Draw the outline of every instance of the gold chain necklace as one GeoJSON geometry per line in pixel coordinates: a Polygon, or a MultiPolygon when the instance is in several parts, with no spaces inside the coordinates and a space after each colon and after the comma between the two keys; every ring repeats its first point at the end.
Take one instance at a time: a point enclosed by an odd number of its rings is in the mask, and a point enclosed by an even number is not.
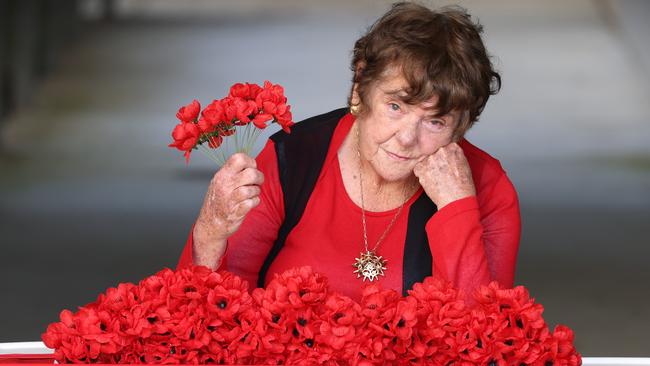
{"type": "Polygon", "coordinates": [[[361,159],[359,147],[360,143],[358,129],[357,130],[357,153],[359,161],[360,194],[361,198],[362,219],[364,239],[364,244],[365,252],[361,252],[359,258],[355,258],[355,263],[352,265],[357,269],[352,272],[356,274],[357,278],[363,277],[363,282],[367,279],[372,282],[373,280],[378,279],[378,276],[385,276],[383,272],[387,269],[386,265],[387,261],[381,256],[376,256],[376,251],[382,241],[392,227],[400,213],[406,201],[401,204],[392,220],[375,245],[370,251],[368,245],[367,231],[365,215],[363,192],[361,159]]]}

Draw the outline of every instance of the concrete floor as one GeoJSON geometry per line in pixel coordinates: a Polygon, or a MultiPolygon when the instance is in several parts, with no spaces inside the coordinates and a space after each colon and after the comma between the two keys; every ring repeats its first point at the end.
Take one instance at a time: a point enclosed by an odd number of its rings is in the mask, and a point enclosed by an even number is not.
{"type": "MultiPolygon", "coordinates": [[[[344,105],[349,85],[348,61],[353,42],[386,7],[386,2],[332,3],[281,1],[270,5],[262,1],[248,1],[235,6],[217,2],[196,2],[197,8],[175,14],[173,1],[125,2],[125,19],[96,27],[66,52],[57,70],[42,83],[31,107],[10,117],[1,135],[7,149],[0,157],[0,342],[36,340],[61,309],[86,304],[108,287],[123,281],[136,281],[166,266],[174,266],[215,166],[197,153],[186,167],[180,154],[167,147],[177,107],[196,97],[204,102],[220,97],[233,82],[271,80],[284,85],[297,120],[344,105]]],[[[585,356],[650,356],[650,270],[647,265],[650,254],[650,101],[649,75],[622,27],[611,21],[609,2],[464,2],[486,28],[486,42],[503,76],[504,90],[490,101],[480,121],[470,133],[468,139],[500,160],[520,193],[524,228],[515,283],[525,285],[545,307],[545,318],[550,325],[567,324],[575,330],[578,350],[585,356]]]]}

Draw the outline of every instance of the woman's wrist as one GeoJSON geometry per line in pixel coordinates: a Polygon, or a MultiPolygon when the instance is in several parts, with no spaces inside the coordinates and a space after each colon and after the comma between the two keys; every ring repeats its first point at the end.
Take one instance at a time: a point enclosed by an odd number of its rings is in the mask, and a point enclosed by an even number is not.
{"type": "Polygon", "coordinates": [[[216,222],[211,222],[204,220],[200,215],[195,223],[193,233],[194,237],[198,237],[202,241],[226,241],[229,235],[223,232],[222,231],[223,226],[216,222]]]}
{"type": "Polygon", "coordinates": [[[193,232],[193,263],[196,265],[203,265],[215,269],[217,264],[225,252],[227,243],[227,237],[207,227],[205,223],[199,222],[197,219],[193,232]]]}

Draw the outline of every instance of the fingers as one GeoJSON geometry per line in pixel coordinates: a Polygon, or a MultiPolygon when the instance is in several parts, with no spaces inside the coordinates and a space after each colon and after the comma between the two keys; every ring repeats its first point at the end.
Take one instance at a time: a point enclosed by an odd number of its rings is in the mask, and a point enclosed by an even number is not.
{"type": "Polygon", "coordinates": [[[254,159],[243,153],[238,153],[231,156],[220,170],[216,172],[212,180],[211,184],[215,189],[222,190],[226,195],[230,195],[226,192],[237,189],[239,187],[249,185],[261,185],[264,181],[264,176],[262,172],[258,170],[254,159]]]}
{"type": "Polygon", "coordinates": [[[237,188],[233,191],[232,198],[233,202],[236,203],[259,196],[261,190],[258,185],[244,185],[246,186],[241,186],[237,188]]]}
{"type": "Polygon", "coordinates": [[[242,220],[246,214],[260,203],[260,196],[261,190],[260,186],[263,181],[263,174],[255,168],[250,167],[245,169],[235,176],[234,182],[236,186],[229,194],[228,215],[231,220],[238,221],[242,220]]]}
{"type": "Polygon", "coordinates": [[[448,144],[440,147],[433,155],[439,154],[445,156],[458,152],[462,151],[462,148],[456,142],[452,142],[448,144]]]}
{"type": "Polygon", "coordinates": [[[235,174],[247,168],[255,168],[257,167],[255,159],[254,159],[246,154],[241,153],[234,154],[225,162],[224,167],[226,170],[234,174],[235,174]]]}
{"type": "Polygon", "coordinates": [[[260,204],[261,185],[264,181],[264,174],[257,169],[257,165],[254,159],[244,153],[238,153],[231,156],[226,162],[223,167],[216,172],[211,181],[200,214],[200,219],[206,222],[222,231],[221,236],[227,237],[236,231],[246,215],[255,207],[260,204]]]}
{"type": "Polygon", "coordinates": [[[424,163],[426,159],[426,158],[421,160],[414,166],[413,171],[414,175],[419,178],[420,175],[424,167],[424,163]]]}
{"type": "Polygon", "coordinates": [[[432,154],[421,157],[413,168],[414,175],[419,178],[428,171],[438,172],[437,174],[450,172],[451,171],[456,171],[465,165],[466,158],[462,149],[457,143],[453,142],[446,145],[442,146],[432,154]]]}
{"type": "Polygon", "coordinates": [[[437,151],[432,154],[427,156],[416,164],[413,169],[413,173],[416,177],[428,196],[437,206],[440,209],[449,203],[461,198],[477,194],[472,179],[472,172],[463,150],[457,143],[451,143],[441,147],[437,151]]]}
{"type": "Polygon", "coordinates": [[[237,218],[243,218],[250,210],[259,205],[260,201],[259,195],[248,199],[246,199],[237,204],[234,208],[233,214],[237,218]]]}
{"type": "Polygon", "coordinates": [[[464,158],[464,153],[461,147],[457,143],[453,142],[448,144],[441,147],[432,154],[424,157],[419,163],[436,162],[441,162],[450,161],[453,159],[464,158]]]}
{"type": "Polygon", "coordinates": [[[241,171],[234,177],[235,187],[236,188],[247,185],[261,185],[264,181],[264,177],[263,173],[254,167],[248,167],[241,171]]]}

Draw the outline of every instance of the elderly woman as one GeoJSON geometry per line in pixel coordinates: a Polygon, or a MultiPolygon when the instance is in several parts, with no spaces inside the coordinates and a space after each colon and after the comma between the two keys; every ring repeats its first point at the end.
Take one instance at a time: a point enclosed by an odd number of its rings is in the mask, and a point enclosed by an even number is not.
{"type": "Polygon", "coordinates": [[[291,135],[281,131],[272,136],[255,160],[243,154],[234,154],[213,177],[178,267],[194,264],[229,270],[255,285],[264,286],[274,275],[293,267],[308,265],[327,276],[332,289],[359,300],[363,282],[374,281],[405,294],[413,284],[432,274],[443,277],[468,294],[478,286],[496,280],[506,287],[512,287],[520,235],[520,218],[516,191],[498,161],[462,137],[478,118],[490,96],[500,88],[500,76],[493,69],[480,36],[482,30],[462,8],[442,8],[437,12],[413,3],[397,3],[355,43],[352,62],[353,81],[347,107],[313,117],[294,125],[291,135]]]}

